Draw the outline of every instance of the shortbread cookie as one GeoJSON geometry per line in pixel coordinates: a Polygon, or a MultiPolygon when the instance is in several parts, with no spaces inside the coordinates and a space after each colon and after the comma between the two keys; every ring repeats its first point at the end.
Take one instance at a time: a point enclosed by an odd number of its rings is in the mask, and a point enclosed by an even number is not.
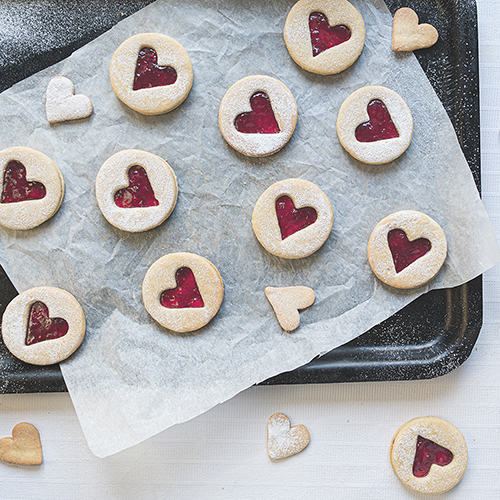
{"type": "Polygon", "coordinates": [[[458,428],[446,420],[437,417],[429,416],[412,419],[401,427],[396,433],[391,443],[390,454],[391,464],[397,476],[406,486],[415,491],[426,494],[437,494],[446,492],[455,486],[462,478],[467,467],[468,459],[468,453],[465,440],[458,428]]]}
{"type": "Polygon", "coordinates": [[[257,75],[244,78],[235,83],[227,92],[221,102],[219,113],[219,126],[224,139],[235,149],[246,156],[259,157],[267,156],[275,153],[284,147],[291,137],[295,129],[298,113],[296,101],[288,88],[282,82],[267,76],[257,75]]]}
{"type": "Polygon", "coordinates": [[[69,357],[82,343],[85,333],[85,318],[82,308],[71,294],[61,289],[50,287],[36,287],[28,290],[20,294],[8,304],[2,319],[2,334],[5,345],[13,355],[27,363],[37,365],[48,365],[57,363],[69,357]]]}
{"type": "Polygon", "coordinates": [[[64,196],[64,182],[63,177],[57,165],[48,157],[42,153],[26,147],[13,147],[0,151],[0,172],[3,183],[0,201],[0,225],[10,229],[25,230],[34,228],[51,218],[58,211],[64,196]]]}
{"type": "Polygon", "coordinates": [[[0,439],[0,461],[6,462],[19,465],[38,465],[42,463],[43,459],[42,446],[38,430],[30,423],[23,422],[16,425],[12,431],[12,437],[7,437],[0,439]]]}
{"type": "Polygon", "coordinates": [[[275,413],[269,419],[267,429],[267,448],[269,457],[274,460],[284,459],[300,452],[310,443],[310,435],[308,429],[302,424],[291,427],[290,419],[284,414],[280,413],[275,413]]]}
{"type": "Polygon", "coordinates": [[[107,221],[121,230],[132,232],[139,232],[151,229],[159,225],[169,217],[175,207],[178,191],[176,177],[173,171],[166,161],[156,155],[138,150],[125,150],[111,156],[102,166],[96,178],[96,195],[99,207],[107,221]]]}
{"type": "Polygon", "coordinates": [[[157,115],[171,111],[181,104],[187,97],[191,89],[193,81],[193,72],[189,55],[181,44],[166,35],[154,33],[144,33],[133,36],[120,45],[112,57],[110,68],[110,77],[112,88],[119,99],[125,104],[139,113],[146,115],[157,115]]]}
{"type": "Polygon", "coordinates": [[[395,92],[387,88],[379,86],[370,86],[359,89],[351,94],[340,107],[337,122],[337,133],[342,146],[354,157],[364,163],[377,165],[391,162],[404,153],[410,144],[413,132],[413,121],[411,113],[404,100],[395,92]]]}
{"type": "Polygon", "coordinates": [[[385,283],[393,287],[405,289],[419,287],[434,278],[442,266],[447,254],[447,243],[445,235],[440,226],[431,217],[416,211],[401,211],[392,214],[382,220],[374,229],[370,237],[367,250],[369,263],[376,276],[385,283]]]}
{"type": "Polygon", "coordinates": [[[87,96],[80,94],[74,95],[74,86],[70,79],[63,77],[55,77],[49,82],[46,92],[46,113],[47,119],[50,123],[54,123],[85,118],[91,115],[93,111],[93,106],[91,101],[87,96]]]}
{"type": "Polygon", "coordinates": [[[333,226],[333,210],[327,197],[316,185],[308,181],[300,179],[288,179],[271,185],[260,197],[255,206],[252,217],[252,224],[255,235],[265,249],[276,256],[289,259],[296,259],[306,257],[317,251],[327,239],[333,226]]]}
{"type": "Polygon", "coordinates": [[[418,16],[412,9],[405,7],[396,11],[393,20],[392,49],[395,51],[412,51],[425,48],[429,48],[437,42],[439,35],[437,30],[431,25],[426,23],[420,24],[418,16]]]}
{"type": "Polygon", "coordinates": [[[315,294],[312,288],[302,286],[293,286],[289,287],[265,287],[265,293],[274,310],[280,325],[286,331],[292,331],[298,328],[300,324],[300,316],[299,311],[311,306],[315,300],[315,294]]]}
{"type": "Polygon", "coordinates": [[[160,324],[166,328],[176,332],[188,332],[197,330],[206,325],[217,313],[223,300],[224,290],[222,278],[214,265],[203,257],[189,253],[173,253],[165,256],[156,261],[148,270],[144,279],[142,291],[144,304],[149,314],[160,324]]]}
{"type": "Polygon", "coordinates": [[[336,74],[351,66],[358,58],[363,50],[365,39],[365,26],[361,15],[353,5],[345,0],[300,0],[292,8],[287,17],[284,29],[284,38],[289,54],[296,63],[304,69],[310,72],[325,75],[336,74]]]}

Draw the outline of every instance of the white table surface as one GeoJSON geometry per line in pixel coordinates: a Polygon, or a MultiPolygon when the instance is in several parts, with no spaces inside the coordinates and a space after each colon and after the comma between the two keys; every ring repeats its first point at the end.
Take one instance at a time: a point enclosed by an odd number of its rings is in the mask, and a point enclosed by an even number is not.
{"type": "MultiPolygon", "coordinates": [[[[0,437],[9,436],[14,425],[22,421],[31,422],[40,430],[45,459],[41,466],[25,467],[0,463],[0,500],[185,499],[302,499],[397,500],[426,498],[405,488],[395,476],[389,462],[388,451],[393,434],[401,424],[416,416],[435,415],[451,421],[462,431],[469,447],[469,466],[461,483],[450,492],[433,498],[485,500],[500,498],[500,333],[500,270],[498,266],[484,275],[484,325],[472,355],[462,366],[446,376],[431,381],[259,387],[251,388],[194,420],[167,430],[142,444],[106,459],[95,458],[88,449],[68,394],[0,395],[0,437]],[[279,411],[287,414],[294,424],[303,423],[311,433],[311,444],[301,453],[284,461],[273,463],[266,454],[266,427],[268,416],[279,411]]],[[[481,106],[481,131],[483,199],[496,231],[500,235],[500,10],[500,0],[478,0],[481,106]]]]}

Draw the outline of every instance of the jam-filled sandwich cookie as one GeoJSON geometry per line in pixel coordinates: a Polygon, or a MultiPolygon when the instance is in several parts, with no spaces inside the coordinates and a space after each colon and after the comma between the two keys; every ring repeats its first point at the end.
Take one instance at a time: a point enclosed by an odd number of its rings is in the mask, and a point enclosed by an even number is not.
{"type": "Polygon", "coordinates": [[[406,486],[415,491],[426,494],[437,494],[446,492],[455,486],[462,478],[467,467],[468,459],[468,453],[466,443],[462,434],[456,426],[445,420],[437,417],[430,416],[413,419],[404,424],[396,433],[391,443],[390,454],[391,464],[397,476],[406,486]]]}
{"type": "Polygon", "coordinates": [[[275,313],[279,323],[283,330],[290,332],[297,329],[300,324],[300,315],[299,311],[309,307],[315,302],[315,293],[313,289],[305,286],[292,286],[290,287],[265,287],[265,293],[275,313]]]}
{"type": "Polygon", "coordinates": [[[370,86],[359,89],[351,94],[340,107],[337,122],[337,133],[342,146],[354,157],[364,163],[378,165],[393,161],[406,151],[410,144],[413,132],[413,120],[410,110],[403,99],[395,92],[387,88],[379,86],[370,86]]]}
{"type": "Polygon", "coordinates": [[[46,113],[47,119],[50,123],[54,123],[85,118],[91,115],[93,111],[93,106],[91,100],[86,96],[82,94],[74,94],[74,86],[70,79],[63,77],[55,77],[49,83],[46,92],[46,113]]]}
{"type": "Polygon", "coordinates": [[[223,281],[216,267],[206,259],[195,254],[187,253],[173,253],[165,256],[156,261],[148,270],[144,279],[142,291],[144,304],[149,314],[160,324],[170,330],[181,333],[197,330],[206,325],[217,313],[222,303],[224,292],[223,281]]]}
{"type": "Polygon", "coordinates": [[[311,182],[300,179],[287,179],[271,185],[260,197],[255,206],[252,217],[252,224],[255,235],[264,248],[269,252],[279,257],[290,259],[296,259],[306,257],[317,251],[327,239],[333,226],[333,210],[328,199],[321,189],[311,182]]]}
{"type": "Polygon", "coordinates": [[[144,33],[133,36],[120,45],[112,57],[110,68],[110,77],[112,88],[119,99],[125,104],[139,113],[146,115],[157,115],[171,111],[181,104],[187,97],[191,89],[193,81],[193,72],[191,62],[188,54],[182,45],[170,37],[162,34],[152,33],[144,33]]]}
{"type": "Polygon", "coordinates": [[[219,125],[221,133],[230,146],[246,156],[257,157],[264,157],[275,153],[284,147],[294,132],[297,120],[298,111],[296,102],[291,92],[283,83],[271,77],[257,75],[243,78],[230,87],[221,102],[219,113],[219,125]]]}
{"type": "Polygon", "coordinates": [[[428,216],[416,211],[401,211],[390,215],[378,223],[370,237],[367,250],[369,263],[376,276],[386,284],[398,288],[407,289],[421,286],[435,277],[444,263],[447,253],[447,243],[445,235],[438,223],[428,216]]]}
{"type": "Polygon", "coordinates": [[[0,461],[20,465],[40,465],[43,460],[43,455],[41,442],[39,433],[36,427],[30,423],[22,422],[14,427],[12,431],[12,437],[7,437],[0,439],[0,461]]]}
{"type": "Polygon", "coordinates": [[[64,196],[64,180],[61,172],[56,164],[48,157],[42,153],[26,147],[13,147],[0,151],[0,171],[2,182],[2,190],[0,200],[0,225],[12,229],[25,230],[34,228],[51,218],[58,211],[64,196]]]}
{"type": "Polygon", "coordinates": [[[323,75],[337,74],[350,66],[358,59],[363,49],[365,40],[365,26],[361,15],[353,5],[345,0],[300,0],[292,8],[287,17],[284,29],[284,38],[289,54],[295,62],[304,69],[310,72],[323,75]]]}
{"type": "Polygon", "coordinates": [[[166,161],[156,155],[138,150],[124,150],[110,157],[102,166],[96,178],[96,195],[99,206],[104,216],[110,224],[122,230],[132,232],[139,232],[151,229],[159,225],[169,217],[175,207],[178,191],[176,177],[173,171],[166,161]]]}
{"type": "Polygon", "coordinates": [[[5,345],[13,355],[27,363],[37,365],[48,365],[57,363],[69,357],[82,343],[85,333],[85,318],[82,308],[71,294],[61,289],[50,287],[36,287],[23,292],[10,302],[5,311],[2,321],[2,334],[5,345]]]}
{"type": "Polygon", "coordinates": [[[430,47],[436,43],[439,37],[437,30],[431,25],[426,23],[420,24],[418,16],[412,9],[405,7],[396,11],[393,20],[392,50],[397,51],[412,51],[430,47]]]}

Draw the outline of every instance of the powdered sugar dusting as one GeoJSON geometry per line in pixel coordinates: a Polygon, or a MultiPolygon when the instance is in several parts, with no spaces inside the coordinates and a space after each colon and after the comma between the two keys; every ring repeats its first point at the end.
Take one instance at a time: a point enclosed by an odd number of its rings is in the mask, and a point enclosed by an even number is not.
{"type": "Polygon", "coordinates": [[[310,443],[310,433],[304,425],[298,425],[291,428],[291,423],[288,417],[281,413],[275,413],[269,419],[267,429],[267,444],[268,454],[271,459],[276,460],[289,457],[302,451],[310,443]]]}

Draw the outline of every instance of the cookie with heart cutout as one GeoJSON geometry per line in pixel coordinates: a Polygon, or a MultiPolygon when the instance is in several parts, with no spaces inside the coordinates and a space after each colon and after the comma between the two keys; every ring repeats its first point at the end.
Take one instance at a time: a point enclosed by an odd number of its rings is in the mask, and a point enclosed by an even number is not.
{"type": "Polygon", "coordinates": [[[110,77],[112,88],[119,99],[125,104],[139,113],[146,115],[158,115],[171,111],[180,105],[189,95],[193,81],[193,72],[191,63],[188,53],[180,43],[166,35],[155,33],[143,33],[131,37],[121,44],[113,55],[110,66],[110,77]]]}
{"type": "Polygon", "coordinates": [[[374,229],[370,237],[367,250],[368,258],[371,267],[377,278],[390,286],[403,289],[415,288],[423,285],[435,277],[441,268],[446,258],[447,252],[447,242],[444,232],[437,222],[425,214],[417,211],[406,210],[394,213],[380,221],[374,229]]]}
{"type": "Polygon", "coordinates": [[[29,423],[23,422],[16,425],[12,431],[12,437],[7,437],[0,439],[0,461],[18,465],[40,465],[43,460],[43,455],[41,442],[39,433],[36,427],[29,423]]]}
{"type": "Polygon", "coordinates": [[[138,150],[124,150],[113,155],[103,164],[96,178],[96,198],[101,211],[110,224],[124,231],[133,232],[142,232],[153,228],[164,222],[171,214],[176,204],[178,189],[175,173],[165,160],[151,153],[138,150]]]}
{"type": "Polygon", "coordinates": [[[148,270],[144,279],[142,289],[143,301],[146,309],[153,319],[166,328],[176,332],[183,333],[197,330],[208,324],[217,313],[222,303],[224,292],[223,281],[217,269],[210,261],[196,254],[180,252],[166,255],[155,262],[148,270]]]}
{"type": "Polygon", "coordinates": [[[70,79],[63,77],[55,77],[49,82],[46,92],[46,112],[47,120],[51,123],[55,123],[85,118],[91,115],[93,111],[93,106],[91,101],[87,96],[80,94],[74,95],[74,86],[70,79]]]}
{"type": "Polygon", "coordinates": [[[356,8],[346,0],[301,0],[292,7],[285,22],[284,33],[285,44],[292,59],[301,67],[310,72],[322,75],[329,75],[338,73],[350,67],[358,58],[363,50],[365,39],[365,26],[362,16],[356,8]]]}
{"type": "Polygon", "coordinates": [[[433,46],[437,41],[439,37],[438,31],[431,25],[426,23],[420,24],[418,16],[412,9],[405,7],[395,11],[393,22],[392,45],[393,51],[412,51],[433,46]]]}
{"type": "Polygon", "coordinates": [[[317,251],[325,242],[330,234],[333,224],[333,210],[328,199],[321,189],[311,182],[305,180],[292,178],[278,182],[270,186],[259,198],[254,208],[252,216],[252,227],[257,238],[266,250],[276,256],[288,259],[296,259],[306,257],[317,251]]]}
{"type": "Polygon", "coordinates": [[[315,291],[309,287],[303,286],[292,286],[290,287],[265,287],[265,293],[275,313],[279,323],[283,330],[290,332],[296,330],[300,324],[300,315],[299,311],[309,307],[315,302],[315,291]]]}
{"type": "Polygon", "coordinates": [[[337,121],[337,133],[342,146],[355,158],[364,163],[375,165],[389,163],[403,154],[409,146],[413,135],[413,120],[410,110],[403,99],[395,92],[385,87],[377,86],[362,87],[354,92],[344,101],[339,110],[337,121]]]}
{"type": "Polygon", "coordinates": [[[69,292],[53,287],[37,287],[25,291],[12,300],[7,306],[2,319],[2,334],[4,343],[10,352],[16,357],[27,363],[35,365],[48,365],[60,362],[69,357],[82,343],[85,333],[85,318],[82,308],[76,300],[69,292]]]}
{"type": "Polygon", "coordinates": [[[269,418],[267,428],[267,447],[269,459],[278,460],[287,458],[300,452],[306,448],[310,441],[310,434],[308,430],[304,425],[300,424],[292,427],[290,419],[284,413],[275,413],[269,418]]]}
{"type": "Polygon", "coordinates": [[[451,423],[443,419],[432,416],[413,418],[400,427],[393,438],[390,449],[390,458],[393,469],[400,480],[408,487],[417,492],[427,494],[437,494],[446,492],[458,484],[464,475],[468,461],[468,452],[465,440],[459,429],[451,423]]]}
{"type": "Polygon", "coordinates": [[[298,111],[297,104],[290,90],[281,82],[271,77],[259,75],[244,78],[235,83],[226,93],[221,102],[219,113],[219,125],[221,133],[229,145],[244,155],[254,157],[262,157],[271,155],[283,148],[292,136],[296,126],[298,111]]]}
{"type": "Polygon", "coordinates": [[[61,172],[57,165],[46,155],[33,149],[25,147],[13,147],[0,151],[0,174],[2,181],[2,190],[0,198],[0,225],[10,229],[21,230],[27,230],[38,226],[49,219],[58,211],[64,196],[64,180],[61,172]]]}

